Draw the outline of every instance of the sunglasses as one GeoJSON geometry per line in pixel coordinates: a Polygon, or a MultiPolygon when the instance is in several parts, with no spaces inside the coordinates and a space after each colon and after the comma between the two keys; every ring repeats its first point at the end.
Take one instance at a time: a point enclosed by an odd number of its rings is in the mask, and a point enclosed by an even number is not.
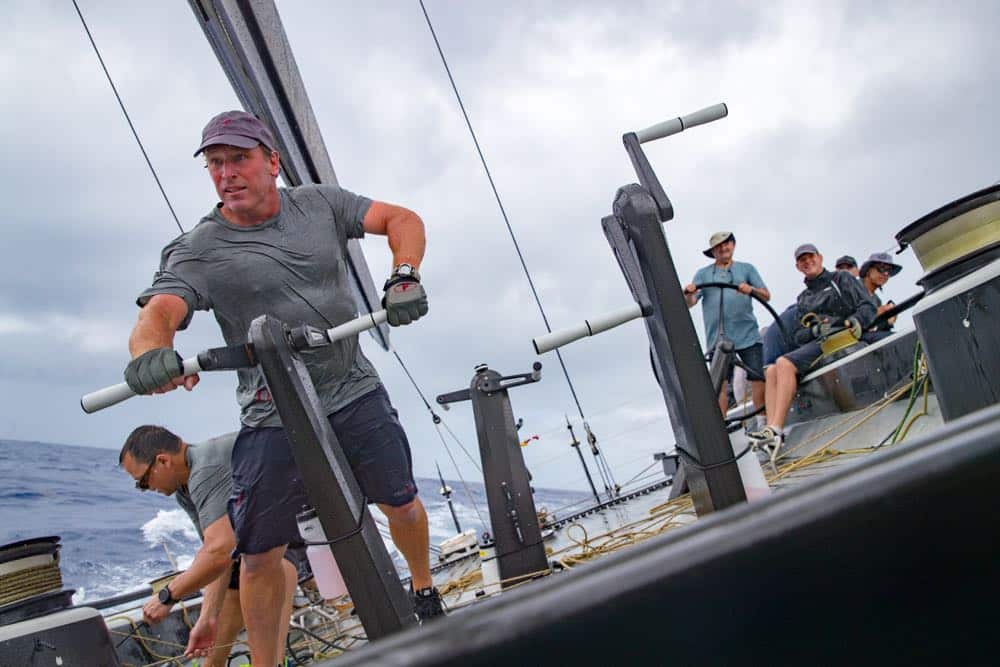
{"type": "Polygon", "coordinates": [[[157,461],[155,458],[147,467],[143,474],[135,483],[135,488],[141,491],[145,491],[149,490],[149,477],[151,472],[157,461]]]}
{"type": "Polygon", "coordinates": [[[882,274],[887,275],[891,274],[892,268],[884,265],[876,265],[872,267],[872,268],[882,274]]]}

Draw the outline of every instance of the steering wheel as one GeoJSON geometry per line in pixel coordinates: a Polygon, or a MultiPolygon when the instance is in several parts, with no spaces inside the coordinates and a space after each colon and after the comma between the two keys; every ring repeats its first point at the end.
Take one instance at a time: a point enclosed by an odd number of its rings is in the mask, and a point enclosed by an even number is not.
{"type": "MultiPolygon", "coordinates": [[[[781,322],[779,314],[770,306],[768,302],[751,291],[750,297],[758,302],[769,312],[782,335],[786,343],[787,349],[793,349],[795,345],[784,326],[781,322]]],[[[738,290],[738,286],[730,283],[714,282],[708,282],[695,285],[699,289],[714,287],[738,290]]],[[[650,361],[653,372],[657,382],[662,384],[660,376],[657,370],[655,361],[652,350],[650,348],[650,361]]],[[[760,413],[765,408],[762,406],[755,411],[747,415],[741,415],[738,419],[742,420],[760,413]]],[[[720,324],[721,326],[724,304],[724,299],[720,299],[720,324]]],[[[736,357],[733,362],[747,370],[741,359],[736,357]]]]}
{"type": "MultiPolygon", "coordinates": [[[[752,291],[748,296],[759,303],[769,312],[782,335],[785,340],[786,344],[789,348],[794,347],[794,342],[789,335],[781,321],[779,315],[767,301],[752,291]]],[[[701,289],[714,287],[734,290],[739,291],[739,286],[731,283],[715,282],[707,282],[695,285],[696,289],[701,289]]],[[[720,296],[720,316],[719,321],[721,326],[724,313],[724,300],[720,296]]]]}
{"type": "MultiPolygon", "coordinates": [[[[752,291],[748,296],[759,303],[769,312],[782,335],[788,349],[793,349],[795,345],[781,321],[779,315],[768,302],[752,291]]],[[[711,288],[715,287],[725,289],[740,290],[737,284],[717,282],[707,282],[694,285],[698,289],[711,288]]],[[[720,331],[722,326],[725,302],[720,293],[719,315],[720,331]]],[[[743,368],[750,378],[750,371],[739,357],[734,354],[733,363],[743,368]]],[[[739,421],[755,415],[762,411],[765,407],[761,406],[754,412],[740,416],[739,421]]],[[[714,350],[714,340],[712,346],[714,350]]]]}

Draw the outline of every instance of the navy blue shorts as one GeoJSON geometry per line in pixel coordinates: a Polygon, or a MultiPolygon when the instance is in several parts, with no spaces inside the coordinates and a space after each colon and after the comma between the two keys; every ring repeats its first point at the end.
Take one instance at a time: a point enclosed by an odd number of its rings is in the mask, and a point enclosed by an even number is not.
{"type": "Polygon", "coordinates": [[[799,375],[807,375],[812,369],[816,360],[823,354],[819,341],[812,341],[789,352],[782,356],[794,364],[797,370],[799,375]]]}
{"type": "MultiPolygon", "coordinates": [[[[279,546],[300,542],[295,516],[309,502],[283,427],[256,428],[244,426],[237,437],[232,454],[233,494],[229,501],[229,513],[237,539],[235,553],[258,554],[279,546]]],[[[376,389],[360,397],[328,418],[362,492],[369,501],[392,506],[402,506],[412,501],[417,495],[408,440],[385,390],[380,384],[376,389]]]]}
{"type": "MultiPolygon", "coordinates": [[[[756,373],[758,376],[752,379],[748,377],[748,381],[764,381],[763,362],[763,347],[762,343],[757,343],[746,348],[739,350],[735,350],[735,353],[743,363],[746,366],[756,373]]],[[[727,378],[728,383],[732,386],[736,366],[734,362],[729,368],[727,378]]],[[[710,351],[708,358],[710,362],[715,349],[710,351]]]]}
{"type": "MultiPolygon", "coordinates": [[[[762,343],[757,343],[749,347],[735,351],[744,365],[757,375],[752,378],[748,376],[748,381],[764,381],[763,362],[763,347],[762,343]]],[[[735,365],[731,365],[729,370],[728,381],[732,384],[735,365]]]]}
{"type": "MultiPolygon", "coordinates": [[[[773,364],[777,359],[788,351],[788,343],[782,334],[782,329],[775,323],[771,323],[764,334],[763,339],[764,357],[763,362],[764,366],[773,364]]],[[[799,325],[797,318],[797,304],[792,304],[781,313],[779,319],[790,337],[799,325]]]]}

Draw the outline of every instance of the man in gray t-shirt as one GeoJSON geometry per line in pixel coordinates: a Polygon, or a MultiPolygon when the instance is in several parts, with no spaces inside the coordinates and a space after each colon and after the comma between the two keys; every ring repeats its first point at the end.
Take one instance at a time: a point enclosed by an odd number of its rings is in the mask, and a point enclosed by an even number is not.
{"type": "MultiPolygon", "coordinates": [[[[250,227],[229,221],[221,207],[215,206],[192,230],[176,238],[163,249],[160,269],[151,285],[138,296],[138,304],[144,307],[157,295],[179,296],[187,310],[177,329],[185,329],[196,310],[212,310],[228,346],[246,343],[251,322],[264,312],[294,327],[304,323],[324,330],[357,316],[356,306],[351,292],[346,240],[364,237],[363,221],[372,201],[334,186],[312,185],[290,189],[277,189],[280,213],[250,227]]],[[[330,414],[377,387],[379,376],[361,350],[356,335],[324,347],[301,351],[326,414],[330,414]]],[[[280,426],[280,421],[266,389],[259,367],[238,370],[237,400],[241,408],[241,421],[248,426],[280,426]]]]}
{"type": "MultiPolygon", "coordinates": [[[[267,313],[294,327],[303,323],[326,329],[356,316],[347,263],[347,240],[368,233],[386,235],[393,257],[393,271],[386,283],[383,302],[390,325],[407,324],[427,313],[427,299],[417,271],[426,247],[422,220],[408,209],[362,197],[332,185],[309,185],[286,189],[277,188],[280,161],[271,132],[251,114],[237,111],[221,113],[206,124],[196,156],[202,153],[220,201],[195,227],[165,247],[153,284],[139,296],[140,315],[128,343],[132,359],[125,371],[125,380],[137,394],[161,393],[181,386],[193,390],[198,376],[183,377],[180,358],[173,349],[174,333],[186,327],[195,310],[212,310],[229,345],[245,343],[251,320],[267,313]]],[[[284,597],[280,562],[287,544],[297,538],[295,515],[308,500],[283,429],[257,369],[240,373],[237,391],[243,425],[232,454],[233,490],[229,510],[243,562],[240,592],[253,664],[274,665],[281,658],[274,628],[285,626],[273,601],[284,597]]],[[[413,478],[409,444],[377,375],[353,337],[303,355],[318,394],[363,493],[386,514],[395,543],[408,562],[418,614],[425,617],[442,612],[431,578],[427,521],[413,478]]]]}
{"type": "MultiPolygon", "coordinates": [[[[173,495],[179,505],[189,516],[203,542],[190,566],[166,585],[163,592],[152,595],[143,608],[144,621],[154,625],[168,616],[175,602],[202,590],[203,598],[198,620],[191,632],[187,652],[188,657],[208,656],[205,666],[226,666],[231,645],[243,625],[238,589],[239,564],[230,557],[236,541],[226,507],[232,490],[230,459],[236,433],[221,436],[202,443],[187,443],[161,426],[144,425],[133,430],[123,446],[119,458],[120,465],[136,482],[136,488],[143,491],[153,490],[168,496],[173,495]],[[213,651],[205,645],[214,641],[216,647],[213,651]]],[[[294,587],[296,580],[296,570],[293,563],[282,563],[286,580],[294,587]]],[[[285,602],[290,610],[291,598],[290,594],[285,602]]]]}

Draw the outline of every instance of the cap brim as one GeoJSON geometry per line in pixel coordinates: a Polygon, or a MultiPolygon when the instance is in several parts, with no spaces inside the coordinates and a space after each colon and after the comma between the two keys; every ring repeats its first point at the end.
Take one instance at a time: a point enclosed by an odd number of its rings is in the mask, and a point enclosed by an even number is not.
{"type": "Polygon", "coordinates": [[[707,256],[706,257],[714,259],[714,255],[712,252],[712,248],[710,248],[703,251],[703,255],[707,256]]]}
{"type": "Polygon", "coordinates": [[[240,135],[218,135],[205,140],[193,156],[196,157],[207,148],[214,145],[227,145],[247,149],[253,148],[261,144],[260,140],[240,135]]]}
{"type": "MultiPolygon", "coordinates": [[[[900,265],[890,263],[878,262],[881,263],[886,264],[891,267],[888,275],[892,277],[898,274],[902,270],[902,266],[900,265]]],[[[875,262],[865,262],[862,266],[860,272],[859,271],[861,277],[865,277],[875,262]]]]}

